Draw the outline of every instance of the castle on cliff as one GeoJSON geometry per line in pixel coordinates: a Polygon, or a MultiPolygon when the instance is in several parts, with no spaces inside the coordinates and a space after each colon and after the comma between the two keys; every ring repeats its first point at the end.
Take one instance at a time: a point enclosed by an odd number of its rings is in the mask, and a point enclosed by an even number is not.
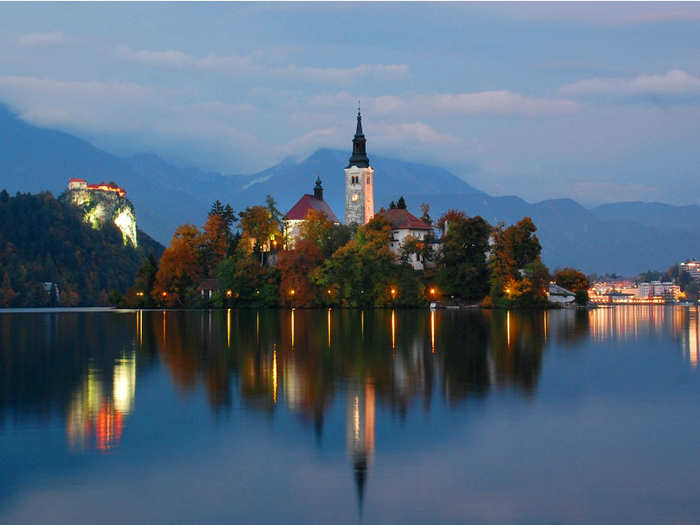
{"type": "Polygon", "coordinates": [[[112,222],[121,232],[125,245],[130,244],[134,247],[138,247],[135,212],[133,206],[126,198],[126,191],[114,182],[94,184],[88,184],[85,179],[77,178],[71,178],[68,182],[67,190],[62,197],[69,203],[80,208],[83,213],[83,219],[95,229],[100,229],[108,222],[112,222]]]}

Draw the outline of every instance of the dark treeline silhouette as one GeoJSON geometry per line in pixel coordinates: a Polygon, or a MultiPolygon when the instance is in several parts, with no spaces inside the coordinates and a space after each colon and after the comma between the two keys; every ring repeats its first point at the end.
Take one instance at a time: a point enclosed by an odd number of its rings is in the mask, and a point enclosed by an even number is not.
{"type": "Polygon", "coordinates": [[[123,292],[132,284],[137,271],[149,253],[159,257],[163,247],[142,232],[138,232],[139,248],[125,247],[121,233],[115,225],[109,224],[98,230],[93,229],[82,218],[78,208],[62,203],[47,192],[34,195],[19,193],[13,197],[3,190],[0,194],[0,306],[50,306],[107,305],[111,302],[108,296],[112,290],[123,292]]]}

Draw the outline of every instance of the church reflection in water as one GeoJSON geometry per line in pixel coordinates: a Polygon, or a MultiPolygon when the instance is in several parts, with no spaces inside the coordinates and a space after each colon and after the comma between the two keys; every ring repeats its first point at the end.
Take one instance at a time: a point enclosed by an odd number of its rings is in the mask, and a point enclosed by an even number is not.
{"type": "Polygon", "coordinates": [[[195,312],[153,311],[102,314],[54,314],[41,318],[14,319],[11,331],[7,315],[0,318],[0,342],[7,348],[26,348],[5,362],[8,391],[25,393],[2,401],[1,409],[33,413],[59,408],[66,418],[66,435],[70,448],[109,451],[119,447],[135,405],[136,384],[142,370],[162,365],[178,390],[195,396],[202,386],[213,411],[226,411],[235,406],[271,413],[281,409],[294,413],[322,444],[327,415],[336,400],[345,407],[345,447],[357,486],[360,505],[379,446],[375,427],[385,417],[405,419],[412,412],[428,412],[436,402],[451,406],[484,397],[494,391],[510,389],[528,398],[536,393],[545,349],[551,344],[570,346],[586,340],[601,341],[614,337],[623,341],[665,330],[679,340],[684,357],[693,368],[698,366],[700,337],[697,308],[642,306],[585,311],[527,312],[483,311],[228,310],[195,312]],[[75,344],[75,334],[83,334],[81,346],[75,344]],[[51,373],[62,370],[60,382],[51,373]]]}
{"type": "MultiPolygon", "coordinates": [[[[451,405],[482,397],[495,388],[513,388],[530,397],[535,392],[546,342],[548,325],[543,313],[466,312],[297,310],[285,311],[256,311],[232,310],[195,313],[169,312],[165,315],[144,314],[142,330],[135,338],[166,365],[175,385],[184,392],[194,391],[196,386],[203,385],[213,410],[229,410],[237,396],[242,405],[251,409],[271,412],[284,407],[309,426],[321,443],[327,413],[336,398],[342,400],[345,407],[346,451],[354,474],[360,505],[376,451],[375,426],[379,417],[406,418],[411,410],[429,411],[436,397],[451,405]]],[[[581,319],[572,318],[564,323],[578,323],[581,319]]]]}

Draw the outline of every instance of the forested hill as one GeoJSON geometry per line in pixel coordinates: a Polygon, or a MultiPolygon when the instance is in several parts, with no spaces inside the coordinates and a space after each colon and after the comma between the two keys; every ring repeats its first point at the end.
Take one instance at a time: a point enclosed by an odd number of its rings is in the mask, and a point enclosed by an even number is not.
{"type": "Polygon", "coordinates": [[[109,305],[108,295],[111,290],[125,291],[133,282],[136,272],[150,252],[158,259],[164,248],[145,233],[138,231],[138,250],[124,245],[122,233],[111,223],[96,231],[83,221],[78,209],[62,203],[47,192],[36,194],[21,194],[11,197],[5,190],[0,195],[0,306],[109,305]],[[46,286],[42,283],[56,283],[46,286]]]}

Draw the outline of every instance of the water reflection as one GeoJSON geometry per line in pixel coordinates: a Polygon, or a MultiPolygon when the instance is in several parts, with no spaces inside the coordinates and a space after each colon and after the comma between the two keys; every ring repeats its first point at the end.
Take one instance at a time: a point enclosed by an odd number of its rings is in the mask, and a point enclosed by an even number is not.
{"type": "Polygon", "coordinates": [[[634,306],[587,311],[527,312],[480,311],[373,311],[327,310],[176,312],[157,311],[93,314],[0,315],[1,371],[0,416],[32,417],[56,414],[65,419],[66,442],[71,449],[116,450],[127,433],[127,423],[137,409],[136,384],[146,370],[162,367],[181,394],[194,397],[202,389],[213,412],[228,412],[235,403],[250,411],[272,414],[280,410],[288,411],[316,436],[316,444],[322,444],[330,410],[345,406],[345,447],[361,506],[374,463],[380,460],[381,442],[375,429],[385,416],[404,421],[411,412],[429,412],[438,401],[449,407],[479,400],[492,393],[507,390],[530,399],[536,395],[548,346],[571,349],[587,340],[599,343],[613,339],[622,341],[670,335],[692,369],[698,367],[700,338],[697,308],[634,306]]]}
{"type": "Polygon", "coordinates": [[[684,354],[687,358],[690,364],[693,369],[697,368],[700,351],[699,347],[700,343],[698,320],[699,313],[697,306],[688,308],[687,313],[688,319],[687,326],[687,330],[683,331],[682,342],[684,354]]]}

